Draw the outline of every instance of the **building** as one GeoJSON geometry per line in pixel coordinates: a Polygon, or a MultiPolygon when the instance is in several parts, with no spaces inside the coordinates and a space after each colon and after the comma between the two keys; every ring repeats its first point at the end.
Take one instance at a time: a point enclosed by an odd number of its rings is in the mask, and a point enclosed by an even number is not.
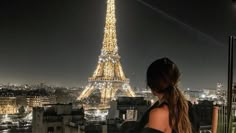
{"type": "Polygon", "coordinates": [[[112,101],[111,104],[111,106],[109,110],[108,119],[120,119],[124,121],[137,121],[145,112],[148,108],[149,107],[151,106],[151,102],[143,99],[145,98],[143,97],[119,97],[116,101],[112,101]]]}
{"type": "Polygon", "coordinates": [[[13,92],[14,91],[10,91],[6,88],[0,88],[0,114],[16,114],[17,112],[16,98],[13,92]]]}
{"type": "Polygon", "coordinates": [[[84,121],[84,112],[83,108],[78,109],[74,109],[72,108],[72,104],[48,104],[43,107],[39,107],[33,108],[33,114],[32,129],[32,133],[80,133],[80,126],[83,125],[84,121]]]}
{"type": "Polygon", "coordinates": [[[45,89],[40,89],[32,90],[34,89],[29,90],[15,89],[4,88],[0,89],[0,97],[1,99],[0,104],[1,112],[10,112],[5,110],[11,110],[11,114],[15,112],[16,113],[18,108],[22,107],[22,106],[27,110],[25,111],[31,112],[33,107],[41,107],[45,104],[55,104],[56,102],[56,97],[53,93],[49,92],[45,89]]]}
{"type": "Polygon", "coordinates": [[[32,111],[33,107],[41,107],[46,104],[55,104],[56,102],[56,97],[52,95],[53,96],[28,96],[26,97],[27,105],[27,109],[28,111],[32,111]]]}
{"type": "Polygon", "coordinates": [[[108,133],[125,132],[132,132],[132,131],[136,125],[136,123],[143,115],[146,111],[151,105],[151,101],[145,100],[145,98],[143,97],[117,97],[119,98],[115,101],[111,101],[111,103],[108,115],[107,125],[107,129],[108,133]]]}
{"type": "Polygon", "coordinates": [[[17,112],[16,97],[6,96],[1,96],[0,99],[0,114],[16,114],[17,112]]]}

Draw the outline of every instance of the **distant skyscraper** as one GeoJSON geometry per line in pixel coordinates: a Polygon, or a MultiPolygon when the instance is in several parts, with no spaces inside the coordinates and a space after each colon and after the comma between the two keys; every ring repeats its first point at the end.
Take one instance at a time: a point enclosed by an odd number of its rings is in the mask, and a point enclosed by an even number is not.
{"type": "Polygon", "coordinates": [[[118,91],[122,91],[125,95],[133,97],[135,94],[131,88],[129,84],[129,79],[127,79],[123,71],[120,61],[120,57],[118,53],[117,39],[116,34],[116,27],[115,6],[115,0],[107,0],[107,5],[106,18],[103,44],[96,69],[93,75],[89,78],[88,83],[88,84],[85,89],[78,98],[79,100],[87,98],[91,95],[91,93],[99,89],[101,97],[100,100],[100,104],[107,105],[111,99],[115,97],[118,91]]]}

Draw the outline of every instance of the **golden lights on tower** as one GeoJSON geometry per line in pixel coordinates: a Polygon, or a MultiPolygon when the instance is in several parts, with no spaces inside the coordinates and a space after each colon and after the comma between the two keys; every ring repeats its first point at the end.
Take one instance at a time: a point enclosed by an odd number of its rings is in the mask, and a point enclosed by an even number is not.
{"type": "Polygon", "coordinates": [[[128,96],[135,96],[135,94],[131,88],[129,84],[129,79],[127,79],[123,71],[120,61],[120,57],[118,53],[117,39],[116,34],[116,27],[115,6],[115,0],[107,0],[106,20],[105,23],[104,34],[103,43],[100,56],[99,57],[97,66],[92,76],[92,77],[89,78],[89,82],[87,86],[86,86],[84,90],[78,98],[80,100],[81,100],[88,97],[91,93],[97,89],[99,89],[101,93],[101,104],[106,104],[113,98],[114,98],[117,91],[120,90],[126,94],[128,96]]]}

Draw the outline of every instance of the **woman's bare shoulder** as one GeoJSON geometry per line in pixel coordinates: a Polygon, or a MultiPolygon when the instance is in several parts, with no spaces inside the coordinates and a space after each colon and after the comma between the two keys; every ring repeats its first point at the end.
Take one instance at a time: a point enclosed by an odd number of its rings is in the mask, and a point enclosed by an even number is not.
{"type": "Polygon", "coordinates": [[[165,104],[164,106],[156,108],[150,111],[149,118],[148,127],[151,128],[159,130],[164,132],[168,127],[169,121],[169,111],[167,106],[165,104]]]}

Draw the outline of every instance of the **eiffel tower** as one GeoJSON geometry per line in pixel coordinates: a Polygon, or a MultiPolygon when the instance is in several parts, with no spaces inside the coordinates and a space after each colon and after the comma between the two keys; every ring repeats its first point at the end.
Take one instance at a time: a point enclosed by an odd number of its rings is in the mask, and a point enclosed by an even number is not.
{"type": "Polygon", "coordinates": [[[118,53],[117,39],[116,34],[116,28],[115,7],[115,0],[107,0],[106,20],[105,25],[104,34],[103,45],[101,51],[101,53],[98,59],[98,63],[96,68],[93,74],[88,80],[88,84],[78,98],[78,100],[80,100],[88,98],[94,91],[99,90],[101,95],[99,104],[106,105],[108,105],[111,100],[116,97],[118,91],[120,91],[126,95],[127,96],[134,97],[135,95],[129,84],[129,80],[125,75],[122,68],[120,61],[120,57],[118,53]]]}

